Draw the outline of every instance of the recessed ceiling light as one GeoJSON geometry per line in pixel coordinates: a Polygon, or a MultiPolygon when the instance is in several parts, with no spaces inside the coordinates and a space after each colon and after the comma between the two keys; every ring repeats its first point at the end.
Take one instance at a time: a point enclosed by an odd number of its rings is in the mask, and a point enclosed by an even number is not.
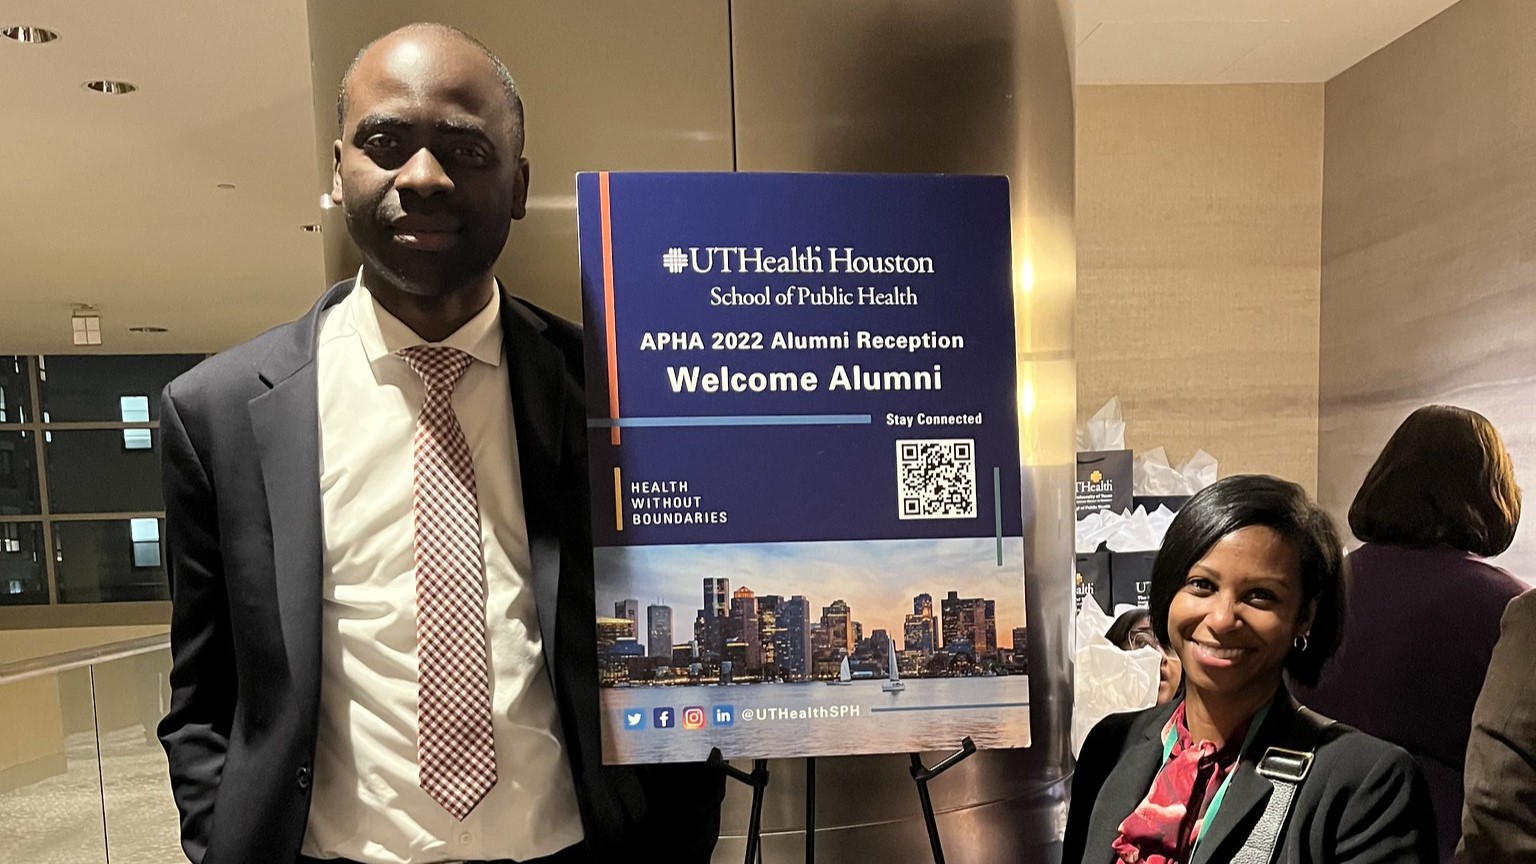
{"type": "Polygon", "coordinates": [[[0,29],[0,35],[18,42],[29,44],[42,44],[54,41],[59,38],[59,33],[44,28],[27,26],[11,26],[0,29]]]}
{"type": "Polygon", "coordinates": [[[321,225],[317,223],[302,225],[300,229],[307,233],[319,233],[322,229],[321,225]]]}
{"type": "Polygon", "coordinates": [[[236,185],[231,183],[220,183],[215,187],[221,190],[232,190],[236,188],[236,185]]]}
{"type": "Polygon", "coordinates": [[[159,326],[134,326],[128,328],[129,332],[151,334],[155,334],[168,332],[168,328],[159,326]]]}
{"type": "Polygon", "coordinates": [[[124,95],[132,93],[138,89],[136,85],[128,82],[102,79],[85,82],[82,86],[96,92],[111,95],[124,95]]]}

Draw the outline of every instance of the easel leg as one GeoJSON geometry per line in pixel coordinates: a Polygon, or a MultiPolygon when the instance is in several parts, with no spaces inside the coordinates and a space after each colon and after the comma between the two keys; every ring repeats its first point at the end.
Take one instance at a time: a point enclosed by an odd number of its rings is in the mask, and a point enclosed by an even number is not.
{"type": "Polygon", "coordinates": [[[806,784],[805,847],[805,858],[806,864],[814,864],[814,855],[816,816],[816,802],[815,795],[816,779],[815,775],[816,761],[814,757],[808,757],[805,761],[806,784]]]}
{"type": "Polygon", "coordinates": [[[706,761],[720,769],[729,777],[752,787],[753,792],[746,846],[745,864],[753,864],[760,861],[761,855],[760,849],[761,815],[765,790],[769,777],[766,759],[753,760],[753,770],[749,773],[733,767],[724,760],[718,748],[714,748],[706,761]]]}
{"type": "Polygon", "coordinates": [[[767,778],[766,760],[754,760],[752,775],[753,795],[746,852],[746,864],[754,864],[760,862],[761,854],[761,815],[767,778]]]}
{"type": "Polygon", "coordinates": [[[977,751],[971,737],[965,737],[960,749],[943,760],[932,768],[928,768],[923,765],[920,754],[914,753],[910,754],[911,764],[911,774],[918,788],[919,796],[935,864],[944,864],[944,857],[935,814],[927,784],[931,780],[977,751]]]}

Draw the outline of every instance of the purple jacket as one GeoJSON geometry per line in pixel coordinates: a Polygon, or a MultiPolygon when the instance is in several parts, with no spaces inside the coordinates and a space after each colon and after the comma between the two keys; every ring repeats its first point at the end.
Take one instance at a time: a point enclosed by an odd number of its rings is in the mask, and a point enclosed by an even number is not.
{"type": "Polygon", "coordinates": [[[1348,609],[1342,645],[1315,688],[1291,687],[1298,701],[1323,714],[1398,745],[1412,754],[1430,783],[1443,862],[1451,862],[1459,835],[1463,796],[1462,775],[1473,710],[1499,635],[1499,622],[1507,604],[1527,587],[1514,576],[1474,555],[1446,547],[1420,549],[1369,543],[1348,555],[1348,609]]]}

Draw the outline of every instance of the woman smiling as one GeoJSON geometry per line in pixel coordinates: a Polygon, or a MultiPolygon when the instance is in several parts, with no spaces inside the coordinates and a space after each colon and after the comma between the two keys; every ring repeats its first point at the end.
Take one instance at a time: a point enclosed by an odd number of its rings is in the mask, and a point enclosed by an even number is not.
{"type": "Polygon", "coordinates": [[[1406,751],[1299,707],[1283,685],[1283,673],[1310,684],[1337,646],[1344,612],[1342,547],[1329,517],[1296,484],[1255,474],[1221,480],[1192,498],[1173,521],[1154,564],[1150,597],[1153,632],[1183,665],[1182,691],[1169,704],[1132,714],[1114,715],[1101,721],[1085,741],[1075,775],[1062,859],[1065,864],[1246,862],[1334,862],[1340,864],[1436,861],[1434,823],[1426,784],[1406,751]]]}

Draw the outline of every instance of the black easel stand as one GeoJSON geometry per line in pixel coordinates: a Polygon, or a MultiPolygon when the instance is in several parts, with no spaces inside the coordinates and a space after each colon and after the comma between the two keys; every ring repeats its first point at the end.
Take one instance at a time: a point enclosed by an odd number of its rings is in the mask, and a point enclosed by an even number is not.
{"type": "Polygon", "coordinates": [[[814,851],[816,815],[815,790],[815,779],[816,759],[808,756],[805,761],[806,786],[805,841],[805,858],[806,864],[814,864],[814,851]]]}
{"type": "Polygon", "coordinates": [[[932,802],[927,786],[928,782],[976,752],[976,748],[971,738],[967,736],[962,741],[960,749],[930,769],[924,766],[918,753],[910,753],[911,765],[911,774],[918,788],[920,800],[933,854],[935,864],[944,864],[944,857],[932,802]]]}
{"type": "Polygon", "coordinates": [[[733,767],[724,760],[718,748],[713,748],[707,760],[708,763],[716,766],[728,776],[753,788],[753,794],[746,846],[745,864],[753,864],[760,859],[761,814],[763,805],[764,791],[769,779],[766,759],[753,760],[753,770],[749,773],[733,767]]]}

